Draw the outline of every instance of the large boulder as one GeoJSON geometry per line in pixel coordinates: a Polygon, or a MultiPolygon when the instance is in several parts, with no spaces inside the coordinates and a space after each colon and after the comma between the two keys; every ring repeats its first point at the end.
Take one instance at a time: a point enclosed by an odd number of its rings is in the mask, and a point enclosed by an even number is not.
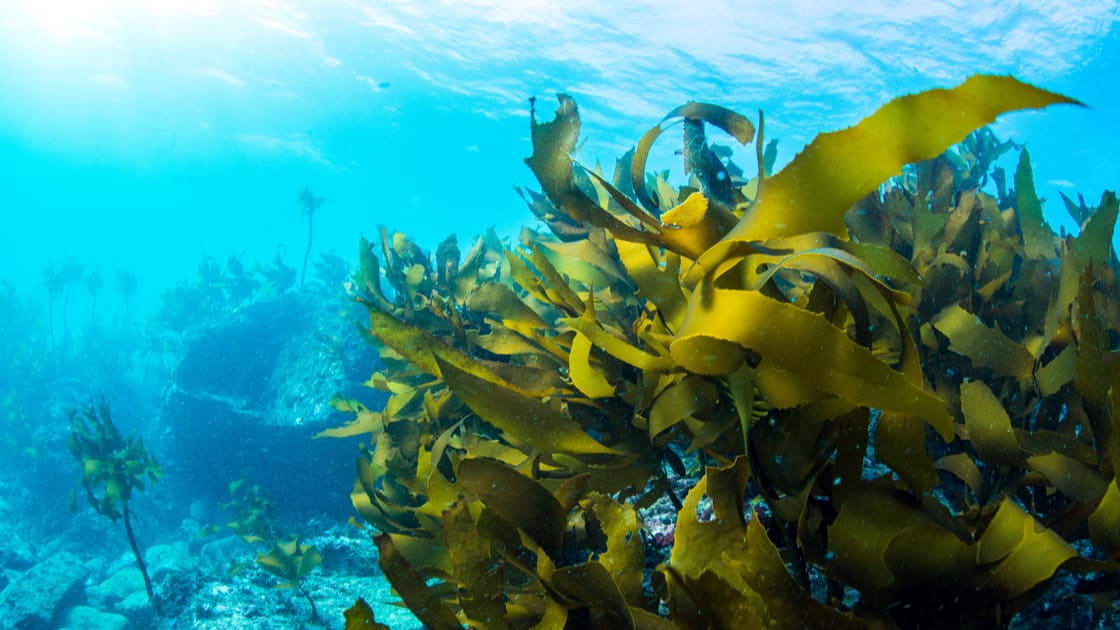
{"type": "Polygon", "coordinates": [[[101,608],[107,609],[137,592],[146,595],[145,584],[140,570],[134,566],[121,568],[99,584],[86,590],[89,602],[101,608]]]}
{"type": "Polygon", "coordinates": [[[18,529],[13,527],[9,528],[6,527],[0,537],[0,569],[19,571],[28,570],[34,563],[34,554],[30,545],[21,537],[18,529]]]}
{"type": "Polygon", "coordinates": [[[177,541],[169,544],[150,547],[145,553],[145,558],[150,576],[153,581],[158,581],[165,575],[172,572],[193,570],[198,565],[198,560],[190,554],[188,543],[183,541],[177,541]]]}
{"type": "Polygon", "coordinates": [[[102,611],[91,607],[83,606],[78,606],[69,610],[65,616],[65,625],[62,630],[123,630],[127,627],[129,622],[127,618],[121,615],[102,611]]]}
{"type": "Polygon", "coordinates": [[[235,560],[250,553],[254,549],[238,536],[226,536],[209,542],[202,546],[199,555],[199,561],[203,568],[212,572],[225,572],[235,560]]]}
{"type": "Polygon", "coordinates": [[[87,571],[78,557],[70,553],[62,552],[50,557],[12,580],[0,594],[0,628],[19,630],[46,630],[57,625],[62,608],[80,596],[87,571]]]}
{"type": "Polygon", "coordinates": [[[378,403],[379,393],[361,386],[376,364],[376,353],[356,332],[353,324],[363,316],[336,296],[292,293],[243,307],[224,320],[192,335],[161,404],[161,421],[168,431],[169,471],[168,479],[189,479],[198,493],[224,499],[225,486],[244,475],[269,489],[274,497],[282,497],[285,511],[336,506],[341,516],[349,510],[346,494],[354,476],[354,440],[311,439],[316,432],[346,420],[328,404],[335,393],[358,397],[373,405],[378,403]]]}

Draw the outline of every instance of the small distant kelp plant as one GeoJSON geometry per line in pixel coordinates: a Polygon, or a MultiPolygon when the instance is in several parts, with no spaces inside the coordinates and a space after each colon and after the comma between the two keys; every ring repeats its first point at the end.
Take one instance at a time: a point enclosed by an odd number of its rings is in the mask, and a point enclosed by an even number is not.
{"type": "Polygon", "coordinates": [[[82,485],[89,503],[98,513],[114,521],[122,518],[129,543],[143,577],[149,601],[154,596],[151,581],[131,525],[129,502],[135,492],[142,491],[147,483],[156,483],[162,475],[161,469],[139,439],[123,436],[112,421],[109,404],[103,402],[70,412],[71,432],[68,445],[69,450],[82,466],[82,485]]]}
{"type": "MultiPolygon", "coordinates": [[[[255,561],[269,573],[284,581],[275,587],[283,589],[294,588],[308,600],[313,623],[321,623],[316,604],[302,584],[302,580],[321,563],[322,557],[315,547],[300,543],[299,538],[281,533],[273,518],[273,501],[263,487],[242,478],[228,484],[229,500],[219,505],[230,514],[231,520],[223,526],[249,544],[262,544],[271,549],[255,554],[255,561]]],[[[203,537],[213,535],[223,530],[222,526],[208,525],[200,530],[198,535],[203,537]]],[[[229,573],[234,574],[244,569],[244,564],[232,564],[229,573]]]]}
{"type": "Polygon", "coordinates": [[[320,619],[315,603],[302,584],[302,580],[322,562],[322,557],[314,546],[302,544],[297,537],[286,541],[274,543],[270,551],[266,553],[259,553],[256,557],[257,563],[270,573],[283,580],[276,588],[296,588],[307,600],[311,609],[312,620],[319,623],[320,619]]]}
{"type": "Polygon", "coordinates": [[[299,285],[302,290],[305,282],[307,268],[311,253],[313,241],[313,221],[314,215],[318,208],[324,203],[325,199],[318,197],[312,192],[310,188],[305,187],[301,191],[298,198],[302,211],[306,215],[308,222],[308,238],[300,274],[299,285]]]}
{"type": "MultiPolygon", "coordinates": [[[[383,231],[376,247],[363,239],[353,291],[370,312],[366,337],[378,344],[385,367],[366,383],[391,395],[383,410],[372,410],[353,400],[335,401],[354,421],[323,436],[370,436],[350,498],[363,519],[376,529],[381,566],[402,600],[429,628],[1001,628],[1065,573],[1101,612],[1116,602],[1120,549],[1119,433],[1112,428],[1120,412],[1120,290],[1111,240],[1117,216],[1116,196],[1108,192],[1097,206],[1066,202],[1081,231],[1076,238],[1054,235],[1043,219],[1027,152],[984,129],[1000,113],[1077,101],[1001,76],[974,76],[959,86],[900,97],[849,129],[820,135],[778,173],[761,124],[720,106],[692,102],[674,110],[618,162],[612,177],[572,162],[581,124],[575,101],[563,94],[553,121],[531,121],[533,152],[527,161],[544,191],[522,193],[549,232],[523,231],[519,244],[508,248],[492,234],[478,239],[464,257],[451,238],[430,257],[404,235],[383,231]],[[689,185],[677,188],[644,167],[653,142],[679,122],[689,185]],[[645,538],[638,511],[667,496],[679,506],[672,538],[645,538]],[[757,149],[758,173],[748,179],[706,135],[712,126],[757,149]],[[673,496],[670,478],[702,464],[706,472],[683,498],[673,496]],[[994,164],[1000,155],[1018,149],[1018,167],[1010,178],[994,164]],[[646,564],[658,540],[672,545],[663,563],[646,564]]],[[[348,614],[355,627],[372,627],[372,617],[358,604],[348,614]]]]}
{"type": "Polygon", "coordinates": [[[264,488],[245,479],[241,478],[228,484],[229,500],[218,505],[229,514],[230,519],[224,526],[216,525],[207,525],[198,531],[198,536],[203,537],[212,536],[227,528],[235,535],[250,544],[264,542],[272,538],[275,527],[273,520],[273,501],[264,488]]]}

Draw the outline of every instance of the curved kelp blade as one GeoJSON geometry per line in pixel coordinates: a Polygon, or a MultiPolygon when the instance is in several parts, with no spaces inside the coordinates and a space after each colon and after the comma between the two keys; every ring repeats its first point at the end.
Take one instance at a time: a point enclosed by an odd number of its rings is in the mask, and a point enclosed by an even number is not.
{"type": "Polygon", "coordinates": [[[1053,530],[1044,527],[1031,515],[1026,512],[1011,499],[1005,497],[993,519],[979,541],[977,558],[981,563],[995,559],[1000,560],[987,577],[985,587],[999,596],[1009,599],[1021,595],[1039,583],[1050,578],[1059,567],[1068,560],[1077,556],[1077,552],[1053,530]]]}
{"type": "Polygon", "coordinates": [[[499,462],[485,459],[466,459],[461,462],[457,471],[458,479],[464,487],[477,495],[483,503],[509,524],[519,528],[553,559],[560,560],[566,517],[565,512],[558,499],[536,481],[499,462]]]}
{"type": "Polygon", "coordinates": [[[855,203],[877,188],[883,181],[899,173],[903,165],[936,157],[976,128],[994,121],[999,114],[1014,110],[1039,108],[1058,103],[1081,104],[1076,100],[1023,83],[1009,76],[975,75],[953,89],[935,89],[895,99],[856,125],[844,130],[820,135],[789,164],[767,181],[765,193],[737,226],[725,237],[724,241],[759,241],[806,232],[823,231],[847,237],[843,215],[855,203]]]}
{"type": "Polygon", "coordinates": [[[616,501],[607,496],[599,495],[589,500],[589,505],[598,521],[607,540],[606,551],[600,554],[598,560],[614,579],[626,601],[635,606],[640,606],[642,602],[642,594],[644,551],[641,533],[642,527],[637,511],[632,505],[616,501]]]}
{"type": "Polygon", "coordinates": [[[964,310],[958,304],[947,307],[932,319],[933,326],[950,340],[949,349],[969,358],[975,367],[989,367],[1001,375],[1028,378],[1034,369],[1034,358],[1027,349],[1011,340],[997,327],[988,327],[974,315],[964,310]]]}
{"type": "Polygon", "coordinates": [[[580,119],[575,101],[567,94],[558,94],[559,105],[553,121],[538,123],[535,119],[535,107],[532,111],[531,133],[534,153],[525,160],[538,179],[544,192],[556,207],[573,219],[609,230],[618,237],[643,242],[655,242],[654,235],[631,227],[600,207],[597,203],[580,190],[573,179],[573,164],[571,156],[579,137],[580,119]]]}
{"type": "Polygon", "coordinates": [[[488,629],[501,630],[508,628],[506,621],[508,614],[503,599],[503,571],[495,568],[496,557],[491,548],[491,541],[480,533],[465,499],[460,496],[453,505],[443,512],[444,533],[456,580],[465,590],[459,600],[464,612],[469,620],[475,622],[488,629]]]}
{"type": "Polygon", "coordinates": [[[427,586],[424,578],[397,549],[391,537],[387,534],[381,534],[375,538],[379,553],[379,565],[405,604],[421,622],[433,630],[461,630],[462,627],[454,613],[446,607],[435,592],[427,586]]]}
{"type": "Polygon", "coordinates": [[[619,454],[619,452],[597,442],[564,414],[538,399],[523,394],[510,387],[485,380],[455,367],[436,356],[436,362],[449,388],[479,416],[502,431],[510,439],[544,453],[562,452],[578,455],[602,455],[619,454]]]}
{"type": "Polygon", "coordinates": [[[345,625],[343,630],[390,630],[388,626],[375,621],[372,609],[364,599],[359,598],[351,608],[347,609],[344,613],[345,625]]]}
{"type": "Polygon", "coordinates": [[[684,327],[670,347],[673,358],[686,369],[701,374],[717,375],[730,373],[739,367],[748,350],[761,355],[763,363],[771,362],[821,391],[829,392],[857,405],[896,411],[923,418],[947,440],[953,435],[953,421],[940,399],[907,379],[904,375],[875,358],[871,351],[859,345],[821,315],[770,298],[758,292],[708,288],[705,295],[694,295],[684,327]]]}
{"type": "Polygon", "coordinates": [[[659,206],[650,196],[646,188],[645,175],[645,167],[649,152],[657,138],[667,129],[666,122],[678,118],[703,121],[720,128],[744,145],[748,144],[754,138],[755,128],[749,119],[729,109],[709,103],[689,102],[669,112],[658,124],[647,131],[639,141],[631,163],[631,178],[635,196],[646,208],[655,209],[659,206]]]}
{"type": "Polygon", "coordinates": [[[826,630],[859,630],[869,626],[820,603],[798,585],[789,573],[779,551],[774,545],[760,521],[760,517],[756,512],[747,527],[747,557],[738,558],[725,554],[724,561],[739,574],[745,584],[761,596],[761,601],[765,603],[766,616],[774,621],[775,627],[783,627],[826,630]]]}

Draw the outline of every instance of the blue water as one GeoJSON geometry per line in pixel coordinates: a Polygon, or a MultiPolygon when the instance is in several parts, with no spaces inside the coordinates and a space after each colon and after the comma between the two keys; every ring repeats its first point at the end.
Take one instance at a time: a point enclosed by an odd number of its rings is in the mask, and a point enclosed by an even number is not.
{"type": "MultiPolygon", "coordinates": [[[[429,246],[453,231],[467,237],[490,226],[511,233],[531,217],[512,187],[535,183],[520,159],[529,154],[527,97],[541,96],[550,112],[553,92],[567,91],[579,101],[585,121],[580,161],[608,165],[668,110],[689,99],[713,101],[746,113],[766,109],[768,137],[780,138],[779,166],[817,133],[849,126],[897,94],[957,83],[974,72],[1007,73],[1080,99],[1092,109],[1058,108],[1003,117],[996,133],[1029,145],[1049,220],[1072,229],[1057,194],[1081,192],[1091,204],[1119,178],[1113,140],[1120,132],[1120,69],[1117,2],[1009,2],[980,10],[967,3],[882,0],[831,10],[818,3],[620,2],[571,1],[359,2],[39,0],[4,3],[0,9],[0,164],[0,276],[34,291],[46,262],[72,256],[109,277],[118,269],[137,269],[141,276],[136,302],[140,312],[156,307],[160,290],[192,272],[201,257],[238,253],[267,262],[283,247],[290,265],[299,258],[304,226],[295,196],[306,185],[328,200],[318,218],[318,249],[351,255],[356,235],[384,222],[429,246]]],[[[663,146],[652,167],[678,166],[663,146]]]]}
{"type": "MultiPolygon", "coordinates": [[[[491,228],[514,239],[524,225],[537,226],[515,187],[540,188],[522,159],[530,154],[529,98],[538,97],[538,118],[549,121],[559,91],[578,101],[583,125],[577,160],[613,171],[614,161],[667,112],[690,99],[716,103],[755,117],[764,109],[767,139],[778,138],[778,169],[818,134],[852,125],[897,95],[957,84],[974,73],[1007,74],[1086,103],[1004,115],[992,127],[998,136],[1029,147],[1037,190],[1052,228],[1077,233],[1058,193],[1096,205],[1103,191],[1120,188],[1120,3],[1108,0],[1005,2],[987,8],[957,1],[869,0],[859,3],[551,0],[0,0],[0,490],[0,589],[60,549],[76,553],[86,569],[83,599],[58,604],[74,625],[75,603],[123,611],[97,599],[97,589],[132,563],[117,526],[95,516],[78,495],[76,516],[65,507],[81,473],[66,451],[67,410],[91,400],[112,398],[119,425],[145,438],[167,467],[167,480],[137,502],[141,547],[177,557],[167,574],[208,576],[203,584],[160,578],[163,590],[200,593],[196,610],[181,607],[178,618],[210,619],[204,628],[269,628],[266,612],[280,605],[283,620],[309,617],[300,600],[269,590],[269,576],[224,580],[228,556],[253,559],[235,542],[207,553],[199,528],[227,519],[225,485],[239,476],[261,485],[327,559],[311,587],[331,628],[340,626],[340,611],[360,594],[378,605],[378,618],[416,628],[408,613],[389,606],[388,584],[376,574],[369,536],[347,526],[356,441],[306,440],[318,429],[345,422],[326,407],[331,394],[357,395],[377,360],[351,326],[365,314],[344,301],[340,282],[228,304],[228,312],[205,311],[195,297],[177,303],[169,291],[195,280],[199,262],[237,257],[249,270],[264,269],[277,258],[298,271],[307,241],[307,219],[298,199],[305,188],[325,201],[314,217],[313,259],[332,252],[353,263],[359,236],[375,239],[380,225],[407,233],[428,251],[452,233],[465,253],[472,236],[491,228]],[[43,273],[69,261],[106,280],[97,298],[77,284],[50,305],[43,273]],[[126,307],[116,289],[118,272],[135,273],[139,288],[126,307]],[[231,430],[207,404],[246,423],[231,430]],[[177,307],[185,325],[170,325],[167,305],[177,307]]],[[[674,142],[656,146],[648,170],[670,169],[674,184],[685,182],[674,142]]],[[[736,150],[735,161],[749,173],[756,170],[753,145],[736,150]]],[[[1017,151],[1002,162],[1013,173],[1017,151]]]]}

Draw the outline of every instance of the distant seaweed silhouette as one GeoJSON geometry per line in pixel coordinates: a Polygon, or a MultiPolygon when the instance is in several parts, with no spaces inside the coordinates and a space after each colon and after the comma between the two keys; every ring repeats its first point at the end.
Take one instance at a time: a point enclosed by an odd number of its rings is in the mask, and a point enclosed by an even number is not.
{"type": "Polygon", "coordinates": [[[300,289],[302,290],[304,286],[307,267],[312,247],[313,231],[313,215],[323,203],[326,199],[316,196],[307,186],[301,190],[299,197],[299,202],[308,220],[308,238],[300,276],[300,289]]]}

